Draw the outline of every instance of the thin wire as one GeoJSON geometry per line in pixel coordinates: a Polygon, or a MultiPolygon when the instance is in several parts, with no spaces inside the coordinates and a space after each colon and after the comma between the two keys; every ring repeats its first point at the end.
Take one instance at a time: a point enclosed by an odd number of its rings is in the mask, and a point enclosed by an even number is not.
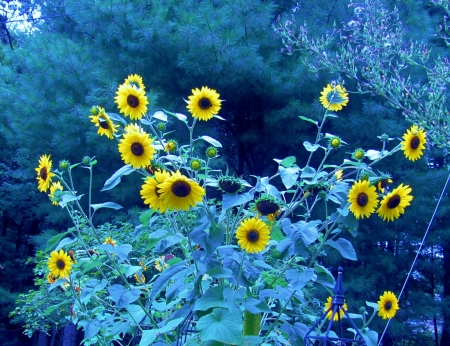
{"type": "MultiPolygon", "coordinates": [[[[439,207],[441,201],[450,179],[450,173],[449,175],[446,182],[436,206],[428,226],[421,243],[417,252],[414,260],[412,264],[409,272],[405,280],[404,284],[398,297],[399,301],[401,297],[408,281],[412,273],[414,267],[420,254],[426,238],[430,229],[436,213],[439,207]]],[[[391,319],[389,319],[383,332],[378,343],[378,346],[380,346],[384,336],[387,330],[390,323],[391,319]]]]}

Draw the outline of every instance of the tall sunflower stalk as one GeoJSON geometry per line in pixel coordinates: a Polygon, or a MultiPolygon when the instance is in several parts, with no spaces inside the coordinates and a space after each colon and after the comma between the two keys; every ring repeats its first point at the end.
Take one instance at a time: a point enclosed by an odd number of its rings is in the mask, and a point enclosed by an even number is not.
{"type": "MultiPolygon", "coordinates": [[[[426,144],[426,132],[418,125],[406,131],[402,142],[389,149],[389,139],[383,137],[381,150],[363,150],[358,148],[342,162],[332,162],[332,153],[347,145],[339,136],[323,133],[324,124],[330,117],[339,118],[336,112],[343,112],[350,99],[341,82],[330,82],[318,97],[325,110],[321,124],[301,115],[301,120],[316,123],[317,129],[314,142],[304,141],[304,149],[310,153],[306,166],[299,167],[294,156],[277,161],[279,170],[270,177],[256,177],[252,183],[226,172],[215,170],[210,166],[218,156],[221,143],[206,134],[195,138],[196,121],[224,121],[219,115],[222,100],[216,91],[207,87],[193,89],[186,103],[192,118],[180,113],[159,110],[149,116],[145,87],[140,76],[131,74],[117,90],[116,104],[125,118],[96,106],[91,109],[91,119],[101,136],[115,139],[124,164],[106,181],[102,191],[114,189],[125,175],[138,174],[142,179],[140,196],[147,209],[140,214],[140,225],[136,227],[126,223],[95,226],[95,213],[102,208],[118,210],[122,207],[115,202],[93,203],[89,187],[89,213],[83,210],[72,179],[72,171],[79,167],[89,168],[91,178],[97,160],[87,157],[74,166],[62,159],[59,170],[53,170],[49,154],[42,156],[36,169],[39,190],[50,191],[50,202],[67,210],[76,226],[67,232],[50,239],[47,251],[59,249],[48,258],[50,274],[67,277],[71,288],[66,294],[72,297],[71,320],[85,329],[85,339],[101,345],[130,333],[144,345],[159,341],[170,343],[181,337],[186,323],[197,332],[190,336],[191,341],[199,343],[214,342],[241,345],[248,341],[274,343],[294,337],[294,329],[286,315],[297,320],[295,328],[305,328],[303,314],[321,314],[323,310],[310,302],[319,302],[314,295],[316,285],[324,285],[327,290],[334,280],[332,273],[318,262],[329,251],[338,251],[345,259],[356,260],[356,253],[346,233],[353,235],[355,221],[377,215],[388,222],[399,218],[413,199],[410,187],[402,184],[389,192],[386,185],[392,183],[389,173],[377,173],[371,168],[375,163],[401,150],[409,160],[421,158],[426,144]],[[163,130],[172,120],[184,122],[189,133],[189,144],[178,146],[177,137],[168,140],[163,130]],[[310,167],[313,156],[319,156],[320,165],[310,167]],[[215,327],[231,333],[215,333],[215,327]],[[195,321],[185,320],[190,315],[195,321]],[[212,145],[204,150],[203,144],[212,145]]],[[[393,296],[389,295],[379,309],[387,319],[395,316],[393,296]]],[[[49,288],[62,287],[66,280],[55,280],[49,288]]],[[[45,272],[43,265],[37,267],[45,272]]]]}

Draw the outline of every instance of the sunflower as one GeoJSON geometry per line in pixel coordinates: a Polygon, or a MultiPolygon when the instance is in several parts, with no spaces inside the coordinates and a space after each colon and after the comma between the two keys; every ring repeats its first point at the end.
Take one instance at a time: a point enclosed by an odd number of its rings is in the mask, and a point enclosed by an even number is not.
{"type": "Polygon", "coordinates": [[[337,136],[332,136],[334,137],[330,138],[329,143],[331,147],[336,149],[340,147],[341,146],[342,140],[337,136]]]}
{"type": "Polygon", "coordinates": [[[104,135],[110,139],[114,139],[114,135],[113,134],[119,130],[116,129],[120,126],[119,125],[115,125],[107,114],[102,107],[98,107],[100,110],[97,115],[92,115],[88,117],[92,120],[90,121],[95,124],[98,128],[98,132],[96,132],[100,135],[104,135]]]}
{"type": "Polygon", "coordinates": [[[323,90],[319,99],[324,108],[333,111],[337,111],[342,110],[343,106],[346,106],[349,100],[347,92],[346,94],[346,89],[339,85],[333,87],[329,83],[323,90]]]}
{"type": "Polygon", "coordinates": [[[266,223],[261,220],[257,218],[250,218],[243,221],[238,228],[236,232],[236,236],[238,240],[238,243],[244,251],[251,253],[258,253],[264,250],[269,243],[270,237],[270,232],[268,227],[266,223]]]}
{"type": "Polygon", "coordinates": [[[365,155],[365,151],[361,148],[359,148],[355,150],[352,154],[352,158],[359,160],[362,160],[363,159],[365,155]]]}
{"type": "Polygon", "coordinates": [[[393,318],[396,314],[396,313],[398,309],[399,311],[398,300],[394,293],[386,290],[382,296],[380,296],[380,301],[378,301],[378,315],[384,319],[389,319],[393,318]]]}
{"type": "Polygon", "coordinates": [[[193,158],[190,162],[190,168],[195,171],[197,171],[201,169],[202,165],[202,161],[197,158],[193,158]]]}
{"type": "Polygon", "coordinates": [[[177,150],[178,149],[178,145],[177,141],[173,140],[169,140],[165,145],[164,148],[166,152],[173,152],[177,150]]]}
{"type": "Polygon", "coordinates": [[[153,158],[153,156],[156,152],[152,145],[153,140],[147,133],[143,132],[142,133],[136,132],[126,132],[118,145],[118,149],[124,162],[131,165],[132,167],[137,169],[148,166],[153,158]]]}
{"type": "Polygon", "coordinates": [[[131,120],[137,119],[137,120],[141,119],[143,115],[147,112],[147,107],[148,101],[144,89],[136,88],[129,84],[121,84],[116,93],[115,102],[117,103],[120,113],[124,113],[125,116],[130,116],[131,120]]]}
{"type": "Polygon", "coordinates": [[[408,194],[413,190],[407,185],[403,186],[402,184],[385,196],[381,202],[379,209],[377,211],[378,215],[383,218],[383,220],[393,221],[394,219],[399,218],[400,215],[404,213],[404,208],[409,205],[413,198],[414,197],[408,194]]]}
{"type": "Polygon", "coordinates": [[[137,283],[140,283],[145,284],[146,280],[145,276],[142,272],[142,274],[138,275],[140,274],[134,274],[134,277],[137,283]]]}
{"type": "Polygon", "coordinates": [[[168,265],[165,261],[165,257],[163,256],[159,256],[155,261],[155,269],[161,272],[168,267],[168,265]]]}
{"type": "Polygon", "coordinates": [[[49,284],[54,284],[52,283],[56,282],[57,278],[51,273],[50,272],[47,276],[47,280],[49,284]]]}
{"type": "Polygon", "coordinates": [[[124,84],[134,86],[135,88],[145,90],[145,84],[144,86],[142,77],[136,74],[131,74],[125,79],[124,84]]]}
{"type": "Polygon", "coordinates": [[[217,156],[218,155],[218,151],[216,147],[211,146],[206,149],[205,153],[208,158],[213,158],[217,156]]]}
{"type": "Polygon", "coordinates": [[[53,251],[48,261],[48,267],[52,275],[57,278],[65,278],[69,276],[72,267],[72,263],[70,258],[61,248],[59,252],[53,251]]]}
{"type": "Polygon", "coordinates": [[[161,213],[165,212],[168,208],[167,206],[160,197],[161,195],[160,189],[157,185],[165,181],[170,178],[170,174],[165,171],[155,171],[155,177],[148,177],[145,181],[140,192],[145,204],[149,204],[149,208],[157,210],[161,213]]]}
{"type": "Polygon", "coordinates": [[[374,212],[379,203],[378,198],[375,187],[370,185],[369,181],[356,181],[349,192],[348,196],[348,200],[351,204],[349,208],[358,220],[360,218],[368,217],[374,212]]]}
{"type": "MultiPolygon", "coordinates": [[[[327,302],[325,304],[324,312],[331,308],[332,309],[328,312],[326,317],[327,317],[330,321],[333,313],[332,301],[332,297],[328,297],[327,300],[327,302]]],[[[338,321],[338,319],[343,319],[341,318],[345,317],[344,313],[340,311],[338,311],[334,316],[333,321],[338,321]]],[[[348,311],[348,307],[345,301],[344,300],[344,304],[341,308],[341,310],[343,310],[348,311]]]]}
{"type": "Polygon", "coordinates": [[[63,188],[60,182],[59,181],[57,182],[52,184],[50,188],[50,194],[48,195],[51,200],[52,200],[52,204],[57,206],[59,205],[58,201],[54,200],[59,196],[55,196],[55,192],[58,191],[63,191],[63,188]]]}
{"type": "Polygon", "coordinates": [[[124,132],[127,133],[144,133],[144,130],[137,124],[130,123],[124,127],[124,132]]]}
{"type": "Polygon", "coordinates": [[[337,170],[334,173],[336,180],[337,181],[341,181],[343,176],[343,172],[345,172],[341,169],[337,170]]]}
{"type": "Polygon", "coordinates": [[[238,193],[242,191],[244,187],[242,181],[238,178],[231,176],[226,175],[224,176],[220,176],[218,179],[218,188],[225,193],[233,194],[234,193],[238,193]]]}
{"type": "Polygon", "coordinates": [[[426,132],[418,128],[415,124],[401,137],[405,140],[401,143],[402,149],[407,159],[414,161],[418,159],[423,155],[423,151],[425,148],[425,143],[427,142],[426,137],[426,132]]]}
{"type": "Polygon", "coordinates": [[[114,248],[116,245],[116,241],[112,238],[108,236],[105,240],[103,244],[109,244],[113,246],[114,248]]]}
{"type": "Polygon", "coordinates": [[[393,181],[391,178],[387,177],[385,178],[383,178],[376,182],[375,186],[376,186],[377,191],[378,191],[384,194],[385,190],[385,189],[389,183],[392,183],[393,181]]]}
{"type": "Polygon", "coordinates": [[[222,100],[219,99],[219,94],[214,89],[210,89],[207,87],[202,87],[201,91],[197,88],[192,90],[192,95],[188,97],[190,101],[185,101],[188,103],[187,108],[194,118],[198,118],[200,120],[209,121],[213,116],[213,115],[218,113],[221,107],[222,100]]]}
{"type": "Polygon", "coordinates": [[[201,202],[205,192],[204,188],[199,186],[196,182],[188,178],[177,171],[176,173],[172,173],[171,177],[167,179],[162,183],[158,184],[159,191],[162,195],[160,197],[167,206],[169,208],[175,210],[183,210],[187,211],[190,207],[194,207],[197,202],[201,202]]]}
{"type": "Polygon", "coordinates": [[[39,191],[44,192],[45,192],[49,189],[52,178],[55,174],[51,172],[52,165],[52,161],[50,159],[50,155],[42,155],[39,160],[39,166],[35,169],[37,173],[38,187],[39,191]]]}

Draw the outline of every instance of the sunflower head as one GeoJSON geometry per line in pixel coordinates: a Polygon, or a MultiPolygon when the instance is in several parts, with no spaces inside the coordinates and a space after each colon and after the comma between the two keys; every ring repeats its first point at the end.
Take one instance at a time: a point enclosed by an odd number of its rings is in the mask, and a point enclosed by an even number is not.
{"type": "Polygon", "coordinates": [[[107,114],[102,107],[97,107],[98,110],[96,115],[94,115],[90,116],[91,122],[95,124],[96,127],[98,127],[98,131],[97,133],[102,136],[104,135],[110,139],[114,139],[114,133],[119,131],[118,130],[119,125],[115,125],[107,114]]]}
{"type": "Polygon", "coordinates": [[[255,210],[261,215],[266,216],[270,214],[273,214],[278,212],[280,208],[280,206],[276,201],[276,200],[273,196],[269,195],[263,195],[255,201],[255,210]]]}
{"type": "Polygon", "coordinates": [[[258,253],[264,250],[269,243],[270,237],[270,232],[268,227],[266,223],[261,220],[257,218],[250,218],[243,221],[238,228],[236,234],[236,238],[238,239],[238,243],[245,252],[252,253],[258,253]]]}
{"type": "Polygon", "coordinates": [[[334,136],[329,139],[329,144],[332,148],[336,149],[340,147],[342,143],[342,141],[338,136],[334,136]]]}
{"type": "Polygon", "coordinates": [[[146,280],[144,273],[139,274],[135,272],[134,277],[137,283],[140,283],[145,284],[146,280]]]}
{"type": "Polygon", "coordinates": [[[103,244],[109,244],[113,246],[114,247],[116,246],[116,242],[113,238],[112,239],[109,235],[105,240],[103,244]]]}
{"type": "Polygon", "coordinates": [[[140,120],[147,111],[148,100],[145,94],[145,90],[141,88],[137,88],[130,84],[121,84],[116,93],[115,101],[120,111],[120,113],[124,113],[125,116],[129,116],[133,120],[140,120]]]}
{"type": "Polygon", "coordinates": [[[165,151],[168,152],[173,152],[177,150],[178,149],[178,145],[177,141],[173,140],[169,140],[165,145],[165,151]]]}
{"type": "Polygon", "coordinates": [[[99,114],[99,106],[92,106],[90,110],[91,115],[95,116],[99,114]]]}
{"type": "Polygon", "coordinates": [[[425,148],[425,143],[427,142],[426,137],[426,133],[424,130],[420,129],[414,124],[403,136],[403,140],[401,143],[402,149],[407,159],[414,161],[418,159],[423,155],[423,151],[425,148]]]}
{"type": "Polygon", "coordinates": [[[357,160],[362,160],[364,158],[365,152],[362,148],[359,148],[355,150],[352,154],[352,158],[356,159],[357,160]]]}
{"type": "Polygon", "coordinates": [[[145,84],[144,86],[142,77],[136,74],[131,74],[125,79],[124,84],[133,86],[134,88],[145,90],[145,84]]]}
{"type": "Polygon", "coordinates": [[[70,258],[61,248],[59,252],[55,251],[52,252],[50,257],[48,260],[48,267],[50,272],[54,277],[59,278],[65,278],[69,276],[72,267],[72,263],[70,258]]]}
{"type": "Polygon", "coordinates": [[[197,158],[193,158],[190,162],[190,168],[195,171],[196,171],[200,170],[202,166],[202,162],[201,160],[197,158]]]}
{"type": "Polygon", "coordinates": [[[309,185],[306,189],[306,192],[310,195],[315,195],[321,192],[325,192],[328,191],[329,187],[325,182],[322,182],[317,184],[313,184],[309,185]]]}
{"type": "Polygon", "coordinates": [[[203,86],[201,90],[197,88],[192,90],[192,95],[188,97],[187,108],[194,118],[201,120],[206,121],[210,120],[213,116],[219,112],[221,105],[222,100],[219,99],[220,95],[213,89],[203,86]]]}
{"type": "Polygon", "coordinates": [[[216,148],[212,146],[211,146],[206,149],[205,153],[208,158],[213,158],[217,156],[218,152],[217,148],[216,148]]]}
{"type": "Polygon", "coordinates": [[[385,189],[388,185],[388,184],[393,182],[393,180],[391,178],[390,174],[385,173],[381,173],[379,177],[376,180],[372,181],[372,186],[373,184],[376,188],[377,192],[379,192],[383,194],[385,193],[385,189]]]}
{"type": "Polygon", "coordinates": [[[157,125],[158,130],[160,131],[164,131],[166,128],[166,127],[165,123],[161,122],[160,121],[157,125]]]}
{"type": "Polygon", "coordinates": [[[356,181],[350,190],[348,196],[348,200],[351,204],[349,210],[354,214],[357,219],[366,217],[368,218],[375,210],[379,203],[378,198],[375,187],[370,185],[370,181],[356,181]]]}
{"type": "Polygon", "coordinates": [[[161,272],[165,269],[168,268],[168,265],[165,260],[165,256],[159,256],[155,261],[155,269],[160,272],[161,272]]]}
{"type": "Polygon", "coordinates": [[[140,192],[141,196],[144,200],[144,203],[149,205],[149,207],[162,213],[166,212],[168,208],[164,201],[160,197],[161,195],[160,188],[157,186],[170,178],[170,174],[164,170],[159,170],[154,172],[154,177],[148,177],[145,181],[140,192]]]}
{"type": "MultiPolygon", "coordinates": [[[[343,310],[348,311],[348,307],[345,301],[344,304],[336,314],[334,315],[333,320],[333,321],[337,321],[345,317],[343,310]]],[[[328,297],[327,299],[327,303],[326,301],[325,304],[324,312],[331,308],[332,309],[328,312],[326,317],[330,320],[331,320],[333,312],[332,303],[332,297],[328,297]]]]}
{"type": "Polygon", "coordinates": [[[153,158],[153,156],[156,152],[152,145],[153,140],[147,133],[143,132],[129,132],[124,134],[118,146],[119,151],[123,160],[126,164],[130,164],[134,168],[139,169],[139,168],[148,166],[153,158]]]}
{"type": "Polygon", "coordinates": [[[163,164],[154,160],[153,159],[150,163],[150,165],[146,166],[145,169],[149,174],[154,175],[156,171],[162,171],[167,170],[166,166],[163,164]]]}
{"type": "Polygon", "coordinates": [[[47,280],[49,284],[54,284],[52,283],[56,282],[57,278],[50,272],[47,276],[47,280]]]}
{"type": "Polygon", "coordinates": [[[342,110],[343,106],[346,106],[348,102],[348,93],[346,93],[346,89],[339,84],[335,85],[328,84],[323,90],[319,99],[324,108],[333,111],[337,111],[342,110]]]}
{"type": "Polygon", "coordinates": [[[389,319],[393,318],[396,314],[397,310],[399,310],[398,300],[394,293],[389,291],[385,291],[378,302],[378,315],[384,319],[389,319]]]}
{"type": "Polygon", "coordinates": [[[400,215],[404,213],[405,206],[409,206],[413,198],[409,193],[413,190],[407,185],[402,184],[385,196],[381,202],[380,206],[377,211],[378,215],[384,219],[382,220],[393,221],[401,216],[400,215]]]}
{"type": "Polygon", "coordinates": [[[237,193],[241,192],[243,189],[243,185],[242,181],[238,178],[231,176],[226,175],[224,176],[220,176],[218,179],[218,186],[221,191],[225,193],[231,193],[229,194],[237,193]]]}
{"type": "Polygon", "coordinates": [[[60,181],[52,183],[52,184],[50,188],[50,194],[48,195],[53,205],[59,206],[58,200],[60,196],[57,194],[55,194],[57,190],[58,191],[63,191],[63,188],[60,182],[58,182],[60,181]]]}
{"type": "Polygon", "coordinates": [[[186,211],[193,207],[198,203],[202,202],[203,197],[205,194],[204,188],[198,185],[198,183],[188,178],[178,171],[170,175],[172,176],[156,186],[159,188],[160,197],[168,208],[174,210],[184,210],[186,211]]]}
{"type": "Polygon", "coordinates": [[[51,172],[52,165],[52,161],[50,159],[50,155],[42,155],[39,160],[39,164],[37,168],[34,169],[37,173],[38,187],[39,191],[44,192],[46,192],[49,188],[52,181],[52,177],[56,176],[55,175],[55,174],[51,172]]]}

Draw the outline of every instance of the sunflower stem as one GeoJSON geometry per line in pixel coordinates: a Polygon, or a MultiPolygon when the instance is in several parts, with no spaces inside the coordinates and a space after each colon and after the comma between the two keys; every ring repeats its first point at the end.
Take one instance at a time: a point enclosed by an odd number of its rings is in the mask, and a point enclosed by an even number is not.
{"type": "Polygon", "coordinates": [[[89,220],[92,220],[91,208],[91,204],[92,188],[92,179],[93,175],[92,171],[92,167],[90,164],[89,169],[90,176],[89,183],[89,188],[88,199],[89,197],[88,204],[88,208],[89,220]]]}
{"type": "Polygon", "coordinates": [[[294,290],[291,295],[281,309],[277,316],[275,320],[270,327],[263,339],[261,343],[264,343],[266,339],[270,334],[279,320],[281,316],[284,312],[287,306],[290,302],[294,296],[297,291],[298,290],[294,290]]]}
{"type": "Polygon", "coordinates": [[[246,252],[243,252],[242,259],[240,265],[239,273],[238,275],[236,284],[235,288],[236,292],[239,286],[240,279],[243,271],[243,264],[246,256],[246,252]]]}

